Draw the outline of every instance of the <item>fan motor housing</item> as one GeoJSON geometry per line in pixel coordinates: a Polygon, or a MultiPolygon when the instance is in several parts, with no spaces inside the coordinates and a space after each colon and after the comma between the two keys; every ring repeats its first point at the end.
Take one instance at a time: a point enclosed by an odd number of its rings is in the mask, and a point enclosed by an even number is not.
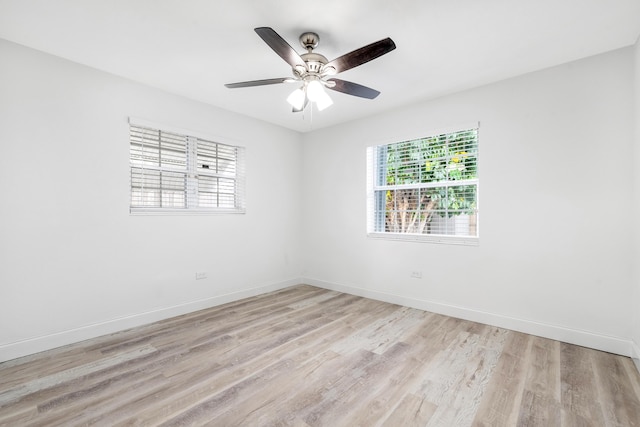
{"type": "Polygon", "coordinates": [[[301,55],[301,57],[307,65],[307,71],[313,73],[321,73],[323,67],[328,61],[326,57],[322,55],[313,52],[309,52],[301,55]]]}

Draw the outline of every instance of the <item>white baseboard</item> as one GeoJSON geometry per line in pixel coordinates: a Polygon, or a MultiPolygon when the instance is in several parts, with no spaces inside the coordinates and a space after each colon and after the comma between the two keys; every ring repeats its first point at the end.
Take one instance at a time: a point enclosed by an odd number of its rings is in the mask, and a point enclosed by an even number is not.
{"type": "Polygon", "coordinates": [[[632,341],[631,357],[634,362],[637,369],[640,373],[640,343],[637,343],[632,341]]]}
{"type": "MultiPolygon", "coordinates": [[[[610,336],[524,319],[515,318],[433,301],[417,299],[351,286],[327,282],[309,278],[304,278],[302,283],[359,296],[410,307],[508,329],[591,348],[630,357],[632,353],[632,345],[631,340],[610,336]]],[[[636,348],[636,355],[640,355],[640,349],[636,348]]],[[[637,358],[635,364],[639,364],[637,358]]]]}
{"type": "Polygon", "coordinates": [[[292,279],[286,281],[269,283],[240,291],[161,308],[154,310],[113,319],[103,322],[82,326],[77,328],[0,345],[0,362],[9,360],[70,344],[154,322],[211,307],[281,289],[302,283],[300,279],[292,279]]]}
{"type": "Polygon", "coordinates": [[[127,329],[203,309],[305,283],[314,286],[428,311],[517,331],[631,357],[640,373],[640,345],[630,340],[523,319],[514,318],[492,313],[484,312],[438,302],[412,298],[351,286],[344,285],[308,278],[303,278],[265,284],[244,290],[123,317],[60,332],[0,345],[0,362],[9,360],[127,329]]]}

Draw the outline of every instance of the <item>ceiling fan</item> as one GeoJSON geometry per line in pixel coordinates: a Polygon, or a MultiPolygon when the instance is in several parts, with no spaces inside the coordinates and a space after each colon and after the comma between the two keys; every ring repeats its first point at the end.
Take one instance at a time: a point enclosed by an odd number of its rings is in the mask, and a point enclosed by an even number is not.
{"type": "Polygon", "coordinates": [[[363,98],[373,99],[381,93],[371,88],[355,83],[331,77],[337,74],[358,66],[377,58],[395,49],[395,43],[388,37],[355,50],[330,61],[324,56],[313,51],[319,43],[319,35],[313,32],[305,32],[299,38],[300,43],[308,52],[299,54],[278,34],[271,27],[259,27],[254,30],[272,49],[292,67],[293,77],[285,77],[225,84],[226,88],[240,88],[283,83],[288,82],[299,82],[303,84],[286,99],[292,106],[294,112],[302,112],[309,102],[315,103],[320,111],[334,103],[324,90],[324,88],[363,98]]]}

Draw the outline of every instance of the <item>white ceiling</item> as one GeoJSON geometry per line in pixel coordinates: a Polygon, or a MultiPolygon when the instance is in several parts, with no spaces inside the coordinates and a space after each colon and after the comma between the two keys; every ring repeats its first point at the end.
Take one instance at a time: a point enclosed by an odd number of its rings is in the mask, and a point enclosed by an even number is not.
{"type": "Polygon", "coordinates": [[[640,33],[640,0],[326,0],[314,2],[278,0],[0,0],[0,37],[30,47],[190,98],[302,132],[373,115],[391,109],[634,44],[640,33]],[[339,78],[369,86],[382,92],[378,99],[368,100],[328,91],[335,104],[326,110],[309,115],[293,114],[285,99],[296,85],[286,84],[229,90],[222,85],[232,82],[290,76],[290,67],[265,44],[252,29],[261,26],[270,26],[301,53],[298,37],[304,31],[314,31],[320,35],[320,44],[316,51],[331,59],[385,37],[392,37],[397,49],[371,62],[340,74],[339,78]]]}

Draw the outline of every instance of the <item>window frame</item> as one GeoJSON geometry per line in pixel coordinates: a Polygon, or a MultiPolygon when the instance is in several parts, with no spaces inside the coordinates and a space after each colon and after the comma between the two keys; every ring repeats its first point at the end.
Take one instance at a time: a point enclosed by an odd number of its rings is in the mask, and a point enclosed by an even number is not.
{"type": "MultiPolygon", "coordinates": [[[[366,229],[368,238],[386,240],[473,246],[478,246],[480,241],[480,181],[479,177],[480,125],[477,121],[463,125],[424,132],[420,135],[407,138],[399,138],[392,141],[382,141],[366,148],[367,192],[366,196],[367,214],[366,229]],[[381,226],[380,220],[380,201],[375,192],[384,191],[391,188],[400,189],[434,188],[460,186],[463,185],[475,185],[475,201],[476,235],[425,234],[379,231],[381,226]],[[449,179],[442,181],[409,184],[387,185],[380,185],[376,182],[380,179],[379,160],[375,157],[380,153],[379,148],[401,143],[436,137],[452,133],[464,132],[470,130],[476,131],[476,178],[464,180],[453,180],[449,179]]],[[[387,213],[386,208],[382,208],[384,217],[387,213]]]]}
{"type": "MultiPolygon", "coordinates": [[[[129,117],[128,137],[129,153],[129,215],[205,215],[228,214],[246,214],[245,185],[245,147],[219,137],[215,137],[197,132],[133,117],[129,117]],[[162,168],[162,164],[147,168],[153,170],[165,170],[175,174],[184,174],[184,207],[171,207],[134,205],[133,195],[134,189],[134,169],[145,169],[139,165],[134,164],[131,151],[132,147],[132,127],[167,133],[185,138],[185,159],[183,168],[178,167],[162,168]],[[200,178],[226,179],[233,182],[233,193],[234,207],[209,207],[199,206],[199,197],[204,191],[199,191],[198,182],[200,178]],[[233,161],[233,174],[210,171],[206,168],[198,169],[198,160],[201,154],[197,147],[199,141],[204,145],[219,147],[227,147],[233,150],[236,157],[233,161]]],[[[221,160],[216,156],[216,161],[221,160]]],[[[222,193],[217,191],[218,196],[222,193]]]]}

